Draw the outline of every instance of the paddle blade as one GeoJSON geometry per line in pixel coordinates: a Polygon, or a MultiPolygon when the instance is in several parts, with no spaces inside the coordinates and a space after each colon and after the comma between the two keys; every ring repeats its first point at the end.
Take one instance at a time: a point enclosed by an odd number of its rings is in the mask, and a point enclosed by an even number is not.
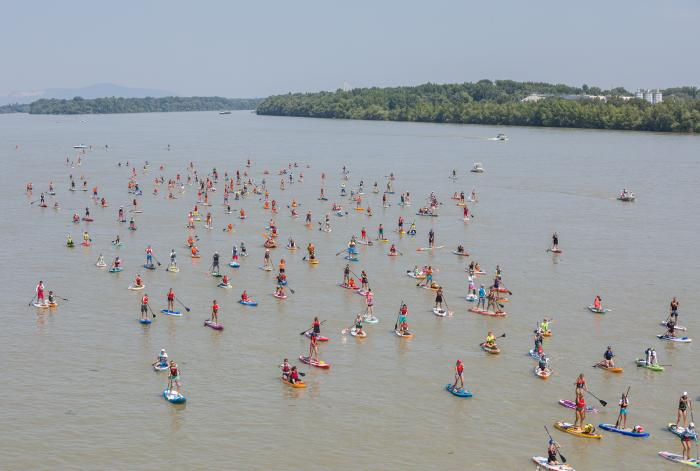
{"type": "Polygon", "coordinates": [[[567,460],[564,455],[561,454],[561,452],[559,452],[560,460],[561,458],[562,463],[566,463],[567,461],[567,460]]]}
{"type": "Polygon", "coordinates": [[[600,404],[605,407],[606,405],[607,407],[607,402],[603,400],[601,400],[599,399],[600,404]]]}

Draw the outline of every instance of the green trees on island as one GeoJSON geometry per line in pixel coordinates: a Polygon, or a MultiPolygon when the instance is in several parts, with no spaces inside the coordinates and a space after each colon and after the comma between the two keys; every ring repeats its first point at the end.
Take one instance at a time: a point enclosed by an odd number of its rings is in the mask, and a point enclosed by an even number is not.
{"type": "Polygon", "coordinates": [[[196,111],[238,110],[254,110],[261,99],[234,99],[218,97],[204,97],[122,98],[113,97],[92,99],[84,99],[80,97],[76,97],[70,100],[52,99],[40,99],[28,105],[28,113],[33,114],[95,114],[118,113],[167,112],[196,111]]]}
{"type": "Polygon", "coordinates": [[[627,99],[631,94],[622,88],[603,90],[585,85],[581,88],[543,83],[483,80],[475,83],[437,85],[427,84],[413,87],[371,88],[344,91],[278,95],[263,100],[257,107],[257,114],[266,115],[352,119],[407,121],[449,123],[563,127],[670,132],[700,132],[700,93],[696,87],[684,87],[665,90],[664,102],[654,105],[638,99],[627,99]],[[532,93],[545,96],[538,101],[520,101],[532,93]],[[608,96],[607,100],[587,98],[583,95],[608,96]]]}

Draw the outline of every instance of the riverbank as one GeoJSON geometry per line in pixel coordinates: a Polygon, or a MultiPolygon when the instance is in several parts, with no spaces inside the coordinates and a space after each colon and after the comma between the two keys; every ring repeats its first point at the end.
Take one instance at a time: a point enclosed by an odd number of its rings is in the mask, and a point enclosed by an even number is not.
{"type": "Polygon", "coordinates": [[[441,123],[548,127],[691,133],[700,133],[700,101],[680,94],[667,96],[665,102],[653,105],[643,100],[630,97],[630,93],[623,89],[603,90],[573,87],[559,85],[505,81],[499,82],[481,81],[476,83],[439,85],[427,84],[414,87],[369,88],[344,91],[278,95],[266,98],[258,106],[256,112],[261,115],[370,120],[428,122],[441,123]],[[535,93],[544,93],[543,98],[528,102],[525,98],[535,93]],[[595,95],[602,98],[590,98],[595,95]]]}

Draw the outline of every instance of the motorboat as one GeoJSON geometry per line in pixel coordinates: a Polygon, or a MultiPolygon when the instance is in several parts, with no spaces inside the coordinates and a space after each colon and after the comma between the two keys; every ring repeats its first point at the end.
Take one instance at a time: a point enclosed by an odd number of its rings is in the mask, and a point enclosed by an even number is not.
{"type": "Polygon", "coordinates": [[[617,200],[625,202],[633,202],[637,199],[634,193],[625,189],[623,189],[621,193],[618,195],[617,200]]]}
{"type": "Polygon", "coordinates": [[[484,171],[484,169],[482,163],[478,162],[476,162],[473,167],[470,171],[474,173],[483,173],[484,171]]]}

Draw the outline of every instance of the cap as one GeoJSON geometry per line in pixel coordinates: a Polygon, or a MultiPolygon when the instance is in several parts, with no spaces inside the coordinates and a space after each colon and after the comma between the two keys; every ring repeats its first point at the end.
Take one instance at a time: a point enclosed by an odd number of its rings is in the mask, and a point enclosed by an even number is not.
{"type": "Polygon", "coordinates": [[[459,358],[457,361],[458,364],[461,364],[462,362],[461,358],[460,360],[459,358]]]}
{"type": "Polygon", "coordinates": [[[688,394],[689,393],[684,391],[683,394],[683,396],[687,396],[688,394]]]}

